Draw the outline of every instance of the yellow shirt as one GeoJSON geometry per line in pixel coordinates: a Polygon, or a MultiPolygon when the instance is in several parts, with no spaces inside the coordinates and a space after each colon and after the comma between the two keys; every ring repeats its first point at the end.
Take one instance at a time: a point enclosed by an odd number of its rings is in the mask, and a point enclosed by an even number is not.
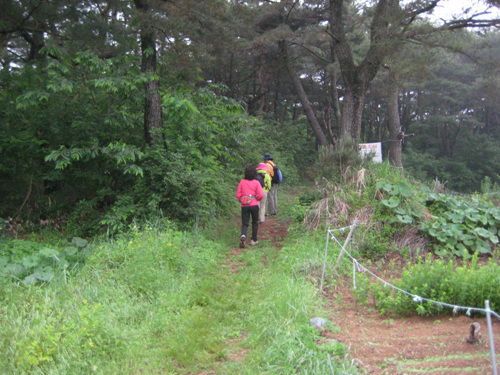
{"type": "Polygon", "coordinates": [[[265,160],[266,165],[268,170],[268,174],[269,174],[271,178],[274,177],[274,170],[273,168],[275,165],[272,160],[265,160]]]}

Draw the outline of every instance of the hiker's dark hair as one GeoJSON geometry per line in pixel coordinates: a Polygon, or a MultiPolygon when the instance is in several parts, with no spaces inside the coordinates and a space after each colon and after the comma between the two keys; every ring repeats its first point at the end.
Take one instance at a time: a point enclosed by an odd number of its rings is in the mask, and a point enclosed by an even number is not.
{"type": "Polygon", "coordinates": [[[257,178],[257,172],[255,167],[251,165],[247,165],[245,169],[245,179],[249,180],[253,180],[257,178]]]}

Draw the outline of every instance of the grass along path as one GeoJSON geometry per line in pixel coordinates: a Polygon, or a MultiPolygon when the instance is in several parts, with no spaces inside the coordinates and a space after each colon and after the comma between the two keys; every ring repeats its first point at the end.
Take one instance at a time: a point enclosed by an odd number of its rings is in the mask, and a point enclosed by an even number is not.
{"type": "Polygon", "coordinates": [[[151,228],[145,231],[131,230],[118,239],[88,245],[86,265],[79,270],[62,274],[49,283],[30,285],[4,280],[0,292],[0,372],[13,375],[34,374],[129,374],[290,374],[355,374],[356,370],[346,358],[346,345],[322,337],[308,322],[313,317],[326,315],[316,286],[308,280],[303,270],[310,263],[321,264],[325,239],[302,233],[299,227],[286,231],[289,215],[285,205],[278,217],[269,219],[262,228],[258,246],[238,249],[239,220],[235,218],[223,228],[215,242],[195,233],[182,232],[169,227],[151,228]]]}
{"type": "MultiPolygon", "coordinates": [[[[321,310],[321,303],[314,285],[304,279],[304,275],[294,272],[307,256],[307,245],[297,238],[287,237],[289,223],[285,218],[269,217],[259,230],[259,244],[253,247],[247,245],[245,249],[240,249],[236,238],[234,245],[230,246],[221,271],[223,276],[219,281],[222,285],[216,287],[217,293],[224,301],[224,316],[234,315],[230,322],[230,328],[226,327],[225,345],[220,354],[220,359],[207,366],[200,366],[198,374],[266,374],[293,373],[297,372],[315,374],[353,374],[357,371],[343,358],[347,355],[344,344],[338,344],[331,340],[318,345],[321,338],[318,331],[309,325],[309,319],[315,316],[314,312],[321,310]],[[235,307],[234,311],[227,311],[227,306],[235,307]],[[293,252],[292,248],[298,249],[300,255],[293,252]]],[[[235,234],[239,231],[238,222],[235,222],[235,234]]]]}

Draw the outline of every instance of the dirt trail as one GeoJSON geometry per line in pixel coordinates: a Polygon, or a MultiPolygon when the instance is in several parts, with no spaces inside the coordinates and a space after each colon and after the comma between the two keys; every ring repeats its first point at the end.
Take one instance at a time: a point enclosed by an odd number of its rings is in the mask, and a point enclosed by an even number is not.
{"type": "MultiPolygon", "coordinates": [[[[265,223],[259,225],[258,240],[259,238],[259,246],[263,246],[262,242],[270,240],[274,248],[281,249],[283,245],[282,244],[288,233],[289,222],[282,222],[276,217],[267,217],[265,223]]],[[[238,237],[235,241],[235,248],[227,257],[227,265],[231,268],[231,272],[238,273],[242,264],[235,261],[241,253],[243,251],[247,251],[253,249],[249,244],[251,240],[247,240],[245,249],[240,249],[239,246],[238,237]]],[[[265,258],[261,261],[265,264],[267,260],[265,258]]],[[[251,226],[249,229],[251,233],[251,226]]]]}

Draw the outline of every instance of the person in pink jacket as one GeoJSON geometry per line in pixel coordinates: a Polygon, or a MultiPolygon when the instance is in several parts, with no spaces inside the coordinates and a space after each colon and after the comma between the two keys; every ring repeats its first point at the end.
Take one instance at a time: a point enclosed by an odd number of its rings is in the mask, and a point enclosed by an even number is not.
{"type": "Polygon", "coordinates": [[[252,217],[252,238],[250,244],[252,246],[256,245],[258,241],[257,237],[258,233],[259,215],[259,206],[258,202],[263,198],[264,192],[260,183],[257,179],[257,172],[254,166],[247,166],[245,169],[245,174],[244,179],[241,180],[237,188],[236,197],[241,204],[241,215],[242,223],[240,241],[240,247],[244,249],[248,231],[250,216],[252,217]]]}

